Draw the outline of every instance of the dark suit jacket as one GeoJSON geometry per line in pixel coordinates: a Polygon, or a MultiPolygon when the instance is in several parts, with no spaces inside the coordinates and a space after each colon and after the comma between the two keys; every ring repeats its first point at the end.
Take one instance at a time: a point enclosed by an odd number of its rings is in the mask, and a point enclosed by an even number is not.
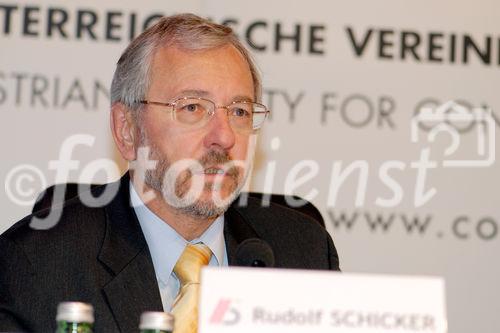
{"type": "MultiPolygon", "coordinates": [[[[138,330],[139,315],[144,311],[162,311],[162,305],[151,257],[137,218],[129,202],[129,179],[126,174],[120,181],[106,186],[118,186],[118,193],[112,201],[102,207],[93,208],[85,206],[78,197],[65,202],[63,206],[54,209],[62,209],[62,216],[59,223],[49,230],[34,230],[29,225],[32,215],[21,220],[0,236],[0,331],[21,331],[54,332],[56,324],[55,319],[57,304],[62,301],[81,301],[91,303],[95,310],[95,332],[133,332],[138,330]]],[[[324,228],[307,216],[281,206],[261,207],[258,201],[249,198],[247,207],[231,206],[226,213],[224,233],[229,264],[235,265],[235,249],[244,239],[255,237],[265,240],[274,251],[276,267],[339,270],[338,255],[331,238],[324,228]]],[[[34,214],[42,216],[48,212],[42,211],[34,214]]],[[[104,187],[95,189],[97,195],[104,187]]]]}

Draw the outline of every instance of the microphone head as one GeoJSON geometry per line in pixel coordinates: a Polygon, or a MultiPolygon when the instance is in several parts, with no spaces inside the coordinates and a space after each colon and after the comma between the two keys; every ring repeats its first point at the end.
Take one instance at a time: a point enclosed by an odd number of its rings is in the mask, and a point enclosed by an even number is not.
{"type": "Polygon", "coordinates": [[[274,255],[273,251],[267,242],[257,238],[250,238],[245,240],[240,244],[236,250],[236,266],[259,267],[274,267],[274,255]]]}

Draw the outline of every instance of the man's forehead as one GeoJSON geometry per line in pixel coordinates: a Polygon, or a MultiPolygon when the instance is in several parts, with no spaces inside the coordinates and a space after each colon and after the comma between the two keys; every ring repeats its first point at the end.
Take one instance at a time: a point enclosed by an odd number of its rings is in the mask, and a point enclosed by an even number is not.
{"type": "MultiPolygon", "coordinates": [[[[189,49],[175,45],[169,45],[161,47],[153,53],[153,64],[164,65],[171,63],[178,65],[183,65],[188,66],[195,63],[209,62],[212,60],[216,60],[221,57],[225,57],[228,60],[232,60],[233,62],[237,62],[246,67],[250,70],[249,64],[245,58],[237,48],[230,44],[224,44],[216,47],[203,49],[189,49]]],[[[216,63],[221,63],[221,61],[217,61],[216,63]]]]}
{"type": "Polygon", "coordinates": [[[170,98],[191,96],[198,97],[211,98],[215,90],[226,89],[230,90],[230,100],[253,101],[254,97],[254,83],[248,63],[238,50],[231,44],[212,49],[191,51],[177,47],[163,48],[157,51],[154,57],[151,70],[151,88],[163,90],[162,96],[167,93],[170,98]]]}

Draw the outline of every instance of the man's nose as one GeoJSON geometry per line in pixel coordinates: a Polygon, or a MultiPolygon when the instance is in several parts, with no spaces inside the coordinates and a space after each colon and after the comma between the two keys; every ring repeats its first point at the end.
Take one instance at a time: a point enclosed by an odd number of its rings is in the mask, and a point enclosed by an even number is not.
{"type": "Polygon", "coordinates": [[[229,122],[228,110],[223,107],[218,107],[215,112],[211,117],[207,125],[207,130],[208,132],[204,139],[204,143],[207,148],[214,148],[215,145],[225,150],[231,149],[235,143],[235,133],[229,122]]]}

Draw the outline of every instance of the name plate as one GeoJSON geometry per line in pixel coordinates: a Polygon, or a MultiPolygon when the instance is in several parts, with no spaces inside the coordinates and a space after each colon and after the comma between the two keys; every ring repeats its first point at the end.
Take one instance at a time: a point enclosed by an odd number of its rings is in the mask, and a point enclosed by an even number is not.
{"type": "Polygon", "coordinates": [[[367,333],[414,333],[446,333],[447,329],[444,282],[441,277],[390,276],[365,274],[353,274],[319,271],[228,267],[224,268],[207,267],[202,270],[200,304],[199,333],[286,333],[320,333],[324,332],[367,333]]]}

